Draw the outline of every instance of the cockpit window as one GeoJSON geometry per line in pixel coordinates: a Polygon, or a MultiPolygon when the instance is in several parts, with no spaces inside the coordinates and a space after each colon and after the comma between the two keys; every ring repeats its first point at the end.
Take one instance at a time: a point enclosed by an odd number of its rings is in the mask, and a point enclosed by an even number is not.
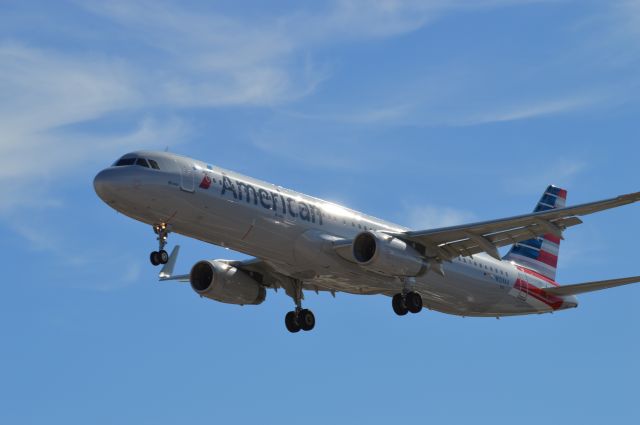
{"type": "Polygon", "coordinates": [[[151,168],[159,170],[160,168],[155,160],[142,158],[134,156],[129,156],[121,158],[114,163],[113,166],[127,166],[134,165],[141,166],[147,168],[151,168]]]}
{"type": "Polygon", "coordinates": [[[132,165],[136,162],[136,158],[122,158],[116,162],[115,166],[123,166],[132,165]]]}

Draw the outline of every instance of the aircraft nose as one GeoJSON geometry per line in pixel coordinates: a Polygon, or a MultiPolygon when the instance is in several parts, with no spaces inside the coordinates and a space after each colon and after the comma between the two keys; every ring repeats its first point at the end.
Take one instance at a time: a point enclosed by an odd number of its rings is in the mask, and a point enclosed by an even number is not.
{"type": "Polygon", "coordinates": [[[108,203],[114,202],[114,198],[118,187],[122,185],[122,180],[114,169],[106,169],[99,172],[95,177],[93,183],[96,194],[104,201],[108,203]]]}

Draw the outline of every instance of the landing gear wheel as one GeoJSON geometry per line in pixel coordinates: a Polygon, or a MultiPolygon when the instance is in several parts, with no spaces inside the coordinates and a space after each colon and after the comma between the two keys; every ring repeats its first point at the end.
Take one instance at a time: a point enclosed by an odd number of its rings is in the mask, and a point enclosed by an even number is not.
{"type": "Polygon", "coordinates": [[[419,293],[414,292],[410,292],[405,295],[405,305],[409,312],[415,314],[421,311],[423,306],[423,302],[421,297],[419,293]]]}
{"type": "Polygon", "coordinates": [[[300,324],[299,326],[297,315],[294,311],[291,311],[286,314],[285,319],[285,324],[288,331],[292,333],[296,333],[300,331],[301,329],[300,324]]]}
{"type": "Polygon", "coordinates": [[[311,311],[307,309],[299,310],[297,317],[297,321],[301,329],[305,331],[309,331],[313,329],[315,325],[315,319],[314,315],[311,311]]]}
{"type": "Polygon", "coordinates": [[[161,223],[153,226],[154,231],[157,235],[158,244],[159,246],[158,251],[155,251],[150,254],[150,259],[151,263],[155,266],[162,264],[167,264],[169,260],[169,255],[164,249],[167,243],[167,239],[170,232],[169,224],[165,223],[161,223]]]}
{"type": "Polygon", "coordinates": [[[405,298],[401,294],[397,294],[393,296],[392,301],[392,306],[395,313],[399,316],[403,316],[407,314],[409,310],[408,309],[405,302],[405,298]]]}
{"type": "Polygon", "coordinates": [[[169,255],[166,250],[162,250],[158,252],[159,262],[161,264],[167,264],[167,263],[169,259],[169,255]]]}
{"type": "Polygon", "coordinates": [[[152,265],[156,266],[160,264],[161,262],[160,253],[156,251],[152,251],[150,255],[150,261],[152,265]]]}

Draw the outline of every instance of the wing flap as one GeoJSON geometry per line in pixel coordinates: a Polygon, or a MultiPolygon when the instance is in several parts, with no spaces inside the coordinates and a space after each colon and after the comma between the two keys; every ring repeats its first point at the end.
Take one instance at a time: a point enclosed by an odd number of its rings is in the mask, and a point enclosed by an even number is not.
{"type": "MultiPolygon", "coordinates": [[[[490,245],[496,248],[524,241],[548,232],[544,226],[540,224],[533,224],[530,226],[493,233],[481,237],[490,242],[490,245]]],[[[450,258],[458,256],[469,256],[484,252],[491,254],[490,248],[480,244],[475,238],[469,236],[469,238],[439,245],[438,248],[447,250],[449,253],[453,252],[450,258]]],[[[558,225],[565,229],[583,222],[576,217],[559,220],[553,225],[558,225]]]]}
{"type": "Polygon", "coordinates": [[[640,282],[640,276],[632,277],[591,282],[575,284],[543,289],[544,292],[550,295],[563,296],[572,295],[576,295],[589,292],[607,289],[619,286],[640,282]]]}

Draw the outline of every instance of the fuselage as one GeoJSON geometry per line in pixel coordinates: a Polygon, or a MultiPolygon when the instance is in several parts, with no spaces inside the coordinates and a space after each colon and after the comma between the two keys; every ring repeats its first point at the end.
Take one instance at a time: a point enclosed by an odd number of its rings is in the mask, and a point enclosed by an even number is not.
{"type": "Polygon", "coordinates": [[[336,291],[358,294],[376,294],[393,295],[405,284],[422,296],[425,307],[446,313],[464,316],[484,316],[493,317],[549,312],[578,306],[574,296],[559,297],[547,295],[540,289],[558,285],[548,278],[512,262],[500,261],[483,254],[457,258],[442,265],[442,274],[430,271],[407,282],[368,271],[339,255],[332,247],[333,242],[352,239],[362,231],[401,232],[409,229],[344,207],[193,159],[165,152],[140,151],[126,155],[117,163],[99,173],[94,182],[97,193],[108,205],[131,218],[148,224],[167,223],[173,232],[263,259],[281,274],[298,279],[319,290],[336,291]]]}

